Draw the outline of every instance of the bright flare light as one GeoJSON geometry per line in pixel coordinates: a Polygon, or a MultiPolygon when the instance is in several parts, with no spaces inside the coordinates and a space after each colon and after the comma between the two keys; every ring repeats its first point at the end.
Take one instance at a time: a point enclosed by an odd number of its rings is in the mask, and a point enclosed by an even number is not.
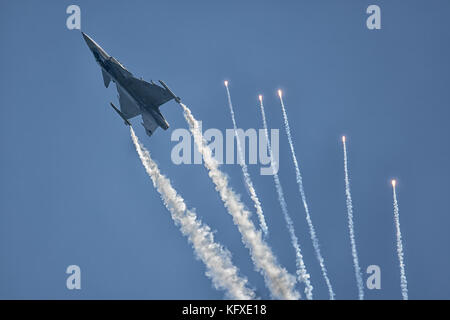
{"type": "Polygon", "coordinates": [[[345,143],[346,141],[346,136],[342,136],[342,142],[345,143]]]}
{"type": "Polygon", "coordinates": [[[282,95],[282,90],[280,89],[279,88],[278,93],[278,94],[281,99],[282,95]]]}
{"type": "Polygon", "coordinates": [[[393,187],[395,188],[396,184],[396,180],[394,178],[391,182],[393,187]]]}
{"type": "Polygon", "coordinates": [[[263,95],[259,95],[259,99],[261,103],[263,98],[262,96],[263,95]]]}
{"type": "Polygon", "coordinates": [[[225,86],[228,86],[228,81],[226,79],[224,82],[225,86]]]}

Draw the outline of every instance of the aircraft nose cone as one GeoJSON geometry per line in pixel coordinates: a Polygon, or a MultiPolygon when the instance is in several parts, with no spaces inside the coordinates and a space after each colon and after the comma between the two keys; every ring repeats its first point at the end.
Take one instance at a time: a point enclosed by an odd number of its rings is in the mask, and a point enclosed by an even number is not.
{"type": "Polygon", "coordinates": [[[103,59],[107,59],[110,57],[95,41],[86,34],[83,32],[82,31],[82,35],[89,48],[92,52],[96,58],[97,60],[100,55],[103,59]]]}
{"type": "Polygon", "coordinates": [[[91,50],[95,48],[96,48],[95,42],[86,34],[83,32],[81,32],[84,39],[88,46],[91,50]]]}

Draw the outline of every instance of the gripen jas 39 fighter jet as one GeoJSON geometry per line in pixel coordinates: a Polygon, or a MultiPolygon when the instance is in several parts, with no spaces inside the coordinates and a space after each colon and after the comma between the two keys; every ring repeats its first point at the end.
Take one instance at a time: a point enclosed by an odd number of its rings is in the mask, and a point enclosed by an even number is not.
{"type": "Polygon", "coordinates": [[[112,80],[116,85],[119,96],[120,110],[111,102],[111,106],[123,119],[126,125],[131,125],[128,120],[138,115],[142,115],[143,125],[148,135],[151,136],[155,130],[160,127],[167,131],[169,125],[159,110],[159,106],[173,99],[180,104],[182,100],[172,92],[163,81],[159,80],[162,87],[156,84],[152,81],[149,83],[141,79],[135,77],[118,61],[113,57],[109,55],[92,39],[89,36],[82,32],[83,37],[101,68],[105,87],[108,87],[112,80]]]}

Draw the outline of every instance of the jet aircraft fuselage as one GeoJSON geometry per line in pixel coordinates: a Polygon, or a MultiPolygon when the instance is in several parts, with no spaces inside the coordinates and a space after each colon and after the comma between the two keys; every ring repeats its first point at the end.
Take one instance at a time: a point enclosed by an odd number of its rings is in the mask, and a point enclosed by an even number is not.
{"type": "Polygon", "coordinates": [[[174,95],[166,85],[161,81],[163,88],[153,82],[149,83],[141,79],[138,79],[130,72],[117,60],[111,56],[101,47],[97,43],[84,33],[82,34],[87,44],[94,56],[96,61],[101,68],[105,87],[108,87],[111,80],[116,84],[119,95],[120,111],[113,106],[113,107],[120,115],[124,119],[126,124],[130,124],[127,120],[141,114],[143,119],[143,125],[150,136],[158,126],[165,130],[169,129],[169,125],[159,110],[159,106],[172,99],[180,103],[180,99],[174,95]]]}

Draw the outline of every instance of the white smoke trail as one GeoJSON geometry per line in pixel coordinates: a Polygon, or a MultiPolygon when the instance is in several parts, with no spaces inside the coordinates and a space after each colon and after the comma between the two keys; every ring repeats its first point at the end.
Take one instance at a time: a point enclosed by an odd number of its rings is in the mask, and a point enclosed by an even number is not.
{"type": "Polygon", "coordinates": [[[284,120],[285,130],[287,135],[296,174],[296,179],[306,215],[306,219],[309,229],[310,235],[317,259],[321,268],[322,273],[328,288],[330,299],[334,300],[335,295],[330,281],[328,276],[327,271],[324,260],[321,253],[320,248],[319,242],[310,214],[303,185],[302,177],[295,152],[290,128],[289,124],[286,110],[282,96],[281,90],[278,91],[279,96],[284,120]]]}
{"type": "Polygon", "coordinates": [[[299,243],[297,236],[295,235],[295,231],[293,223],[291,218],[288,212],[287,205],[285,199],[283,190],[277,173],[274,168],[274,160],[273,158],[271,144],[269,139],[268,130],[264,108],[261,94],[259,97],[263,123],[266,138],[271,160],[271,164],[273,172],[273,176],[278,196],[278,199],[290,234],[291,242],[295,250],[296,255],[297,275],[300,281],[305,283],[305,292],[307,299],[312,300],[312,292],[313,288],[310,282],[309,278],[310,276],[307,272],[304,262],[299,243]]]}
{"type": "Polygon", "coordinates": [[[344,161],[345,183],[346,203],[347,207],[348,221],[349,233],[351,244],[351,248],[353,260],[355,275],[357,283],[359,300],[364,300],[364,287],[362,277],[356,246],[354,229],[353,214],[353,209],[348,170],[348,163],[346,143],[346,137],[344,136],[342,137],[344,156],[344,161]]]}
{"type": "Polygon", "coordinates": [[[260,201],[257,195],[248,171],[248,168],[245,162],[245,159],[240,142],[237,131],[237,126],[233,107],[227,81],[225,81],[225,85],[227,93],[228,102],[232,119],[234,130],[235,137],[237,142],[237,146],[238,154],[242,171],[244,178],[245,183],[248,189],[259,219],[260,226],[266,237],[268,234],[268,228],[265,219],[260,201]]]}
{"type": "Polygon", "coordinates": [[[396,188],[396,180],[392,180],[393,192],[394,216],[395,224],[396,228],[397,246],[397,252],[399,261],[400,271],[401,288],[402,292],[403,300],[408,300],[408,292],[406,275],[405,271],[404,256],[403,251],[402,236],[400,228],[399,208],[397,199],[396,188]]]}
{"type": "Polygon", "coordinates": [[[187,237],[189,241],[192,245],[197,256],[207,267],[206,275],[211,278],[215,288],[225,290],[228,297],[232,299],[251,299],[255,298],[255,293],[247,287],[247,279],[239,276],[237,267],[232,264],[230,252],[218,243],[214,241],[214,237],[209,227],[198,220],[196,214],[187,209],[184,200],[171,185],[170,180],[160,173],[158,166],[152,159],[147,149],[140,143],[131,126],[130,127],[130,133],[138,154],[143,164],[155,187],[160,194],[163,201],[166,207],[170,212],[175,224],[179,226],[183,235],[187,237]]]}
{"type": "Polygon", "coordinates": [[[198,123],[187,106],[181,103],[180,104],[184,111],[184,116],[188,124],[198,150],[202,154],[205,166],[227,210],[232,217],[234,222],[241,234],[244,245],[249,249],[251,257],[257,271],[261,272],[264,277],[266,284],[274,298],[283,299],[299,299],[300,295],[295,289],[296,279],[278,264],[277,260],[270,248],[262,238],[260,230],[258,232],[250,218],[251,213],[246,209],[235,193],[228,185],[228,180],[225,174],[219,169],[219,165],[212,155],[211,150],[204,139],[198,123]]]}

